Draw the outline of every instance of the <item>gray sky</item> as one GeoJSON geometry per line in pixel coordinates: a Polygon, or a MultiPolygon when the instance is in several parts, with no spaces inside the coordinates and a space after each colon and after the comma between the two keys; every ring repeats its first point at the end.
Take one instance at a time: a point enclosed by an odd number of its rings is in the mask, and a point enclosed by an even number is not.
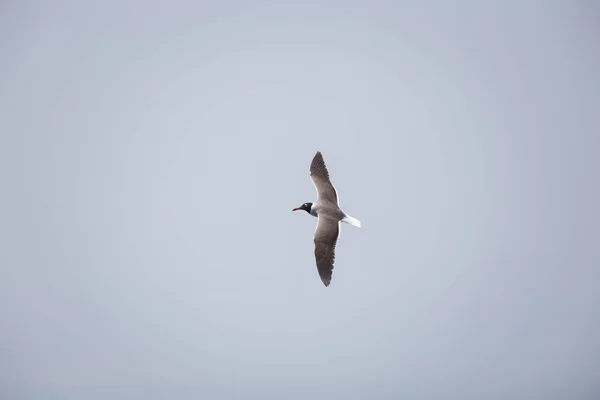
{"type": "Polygon", "coordinates": [[[588,399],[600,397],[600,176],[600,7],[592,1],[419,2],[239,2],[79,2],[5,1],[0,7],[0,173],[2,185],[0,239],[0,394],[3,399],[108,399],[239,398],[588,399]],[[316,150],[322,150],[345,211],[363,221],[362,229],[343,226],[332,284],[325,289],[317,274],[313,252],[314,218],[290,209],[316,197],[307,169],[316,150]]]}

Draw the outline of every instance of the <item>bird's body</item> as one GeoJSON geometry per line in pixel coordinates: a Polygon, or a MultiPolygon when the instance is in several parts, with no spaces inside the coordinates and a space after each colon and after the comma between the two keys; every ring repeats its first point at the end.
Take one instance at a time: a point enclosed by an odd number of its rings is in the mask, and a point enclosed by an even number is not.
{"type": "Polygon", "coordinates": [[[335,250],[340,230],[340,223],[344,222],[357,227],[361,227],[361,222],[343,212],[339,206],[339,200],[337,192],[330,180],[328,171],[325,164],[321,153],[317,152],[312,161],[310,169],[310,175],[317,192],[317,201],[314,203],[305,203],[292,211],[303,210],[307,212],[311,215],[318,218],[317,227],[314,234],[315,252],[315,257],[318,271],[321,279],[326,287],[330,284],[333,271],[333,266],[335,259],[335,250]]]}
{"type": "Polygon", "coordinates": [[[319,216],[341,222],[344,222],[354,226],[361,227],[360,221],[344,213],[339,207],[331,207],[326,204],[322,204],[317,202],[318,203],[312,203],[309,213],[311,215],[318,218],[319,216]]]}

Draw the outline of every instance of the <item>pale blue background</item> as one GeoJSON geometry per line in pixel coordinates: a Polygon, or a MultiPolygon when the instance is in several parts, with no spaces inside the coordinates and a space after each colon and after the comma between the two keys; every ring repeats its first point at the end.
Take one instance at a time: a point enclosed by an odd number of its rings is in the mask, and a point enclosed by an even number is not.
{"type": "Polygon", "coordinates": [[[303,2],[6,1],[0,7],[0,398],[5,399],[228,399],[600,399],[600,7],[594,1],[420,2],[303,2]],[[315,270],[312,239],[316,219],[290,210],[316,196],[307,171],[315,151],[322,150],[345,210],[363,222],[363,229],[343,226],[332,286],[324,288],[315,270]]]}

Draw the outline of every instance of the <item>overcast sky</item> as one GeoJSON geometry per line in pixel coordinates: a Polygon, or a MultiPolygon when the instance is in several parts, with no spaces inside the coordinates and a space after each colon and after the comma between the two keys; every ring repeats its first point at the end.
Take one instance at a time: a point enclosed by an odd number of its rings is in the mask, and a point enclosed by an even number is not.
{"type": "Polygon", "coordinates": [[[600,7],[593,1],[420,2],[144,1],[7,1],[0,5],[0,385],[1,399],[376,399],[598,399],[600,395],[600,7]],[[332,284],[327,289],[318,278],[313,251],[314,218],[291,209],[317,197],[307,171],[316,151],[322,151],[345,211],[362,221],[363,227],[342,226],[332,284]]]}

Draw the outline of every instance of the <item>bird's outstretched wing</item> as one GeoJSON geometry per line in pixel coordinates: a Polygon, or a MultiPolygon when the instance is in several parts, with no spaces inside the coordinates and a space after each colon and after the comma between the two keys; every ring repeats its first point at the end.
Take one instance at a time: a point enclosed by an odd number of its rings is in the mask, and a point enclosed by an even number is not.
{"type": "Polygon", "coordinates": [[[317,192],[317,201],[321,203],[329,202],[337,205],[339,202],[336,190],[330,180],[329,174],[322,155],[321,152],[317,152],[312,160],[310,168],[310,175],[317,192]]]}
{"type": "Polygon", "coordinates": [[[322,216],[318,217],[318,221],[314,236],[315,249],[314,250],[317,268],[321,279],[325,286],[329,286],[330,282],[331,282],[335,258],[335,250],[340,231],[339,222],[322,216]]]}

